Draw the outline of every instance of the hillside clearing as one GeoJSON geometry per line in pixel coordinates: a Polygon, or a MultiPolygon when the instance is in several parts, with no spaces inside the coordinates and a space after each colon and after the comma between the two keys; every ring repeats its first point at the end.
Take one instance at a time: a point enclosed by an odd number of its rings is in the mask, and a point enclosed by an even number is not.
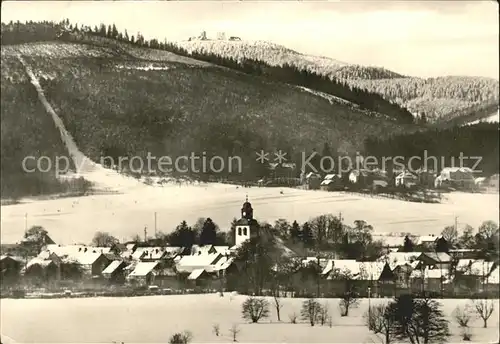
{"type": "MultiPolygon", "coordinates": [[[[193,333],[193,343],[211,343],[231,342],[229,330],[236,323],[240,331],[237,342],[256,343],[367,343],[380,342],[368,330],[364,324],[362,316],[368,308],[368,300],[364,298],[358,308],[352,309],[348,317],[341,318],[338,311],[338,299],[321,299],[322,303],[327,302],[333,319],[331,329],[328,325],[311,327],[305,323],[290,324],[287,317],[294,312],[300,313],[301,299],[283,299],[282,323],[276,321],[275,309],[271,309],[270,318],[257,324],[248,324],[241,319],[241,305],[246,297],[225,293],[224,297],[220,297],[216,294],[138,297],[122,298],[100,298],[29,300],[2,299],[2,332],[20,342],[98,342],[153,343],[166,342],[173,333],[188,330],[193,333]],[[216,337],[213,332],[213,324],[220,324],[221,335],[216,337]],[[66,327],[59,327],[63,322],[66,327]]],[[[498,300],[496,300],[495,310],[489,321],[488,328],[484,329],[480,319],[471,321],[472,342],[485,343],[498,339],[498,300]]],[[[450,319],[451,343],[462,342],[457,326],[451,319],[452,312],[458,304],[466,304],[469,300],[454,300],[446,299],[442,301],[444,314],[450,319]]],[[[389,301],[389,299],[371,299],[372,304],[389,301]]]]}

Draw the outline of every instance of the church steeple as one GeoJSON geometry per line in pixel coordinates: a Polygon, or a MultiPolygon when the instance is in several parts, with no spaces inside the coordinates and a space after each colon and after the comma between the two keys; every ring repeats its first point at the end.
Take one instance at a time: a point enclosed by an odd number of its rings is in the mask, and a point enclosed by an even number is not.
{"type": "Polygon", "coordinates": [[[248,195],[246,195],[246,197],[245,204],[244,202],[241,211],[241,217],[248,220],[252,220],[253,218],[253,209],[250,202],[248,200],[248,195]]]}

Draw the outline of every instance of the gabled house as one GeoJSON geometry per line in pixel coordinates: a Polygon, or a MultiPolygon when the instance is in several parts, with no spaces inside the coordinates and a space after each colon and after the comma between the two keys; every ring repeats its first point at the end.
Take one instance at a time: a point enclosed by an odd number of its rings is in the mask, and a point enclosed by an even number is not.
{"type": "Polygon", "coordinates": [[[84,277],[95,277],[100,276],[104,270],[111,262],[103,253],[86,252],[82,252],[72,255],[68,255],[63,258],[63,264],[67,264],[70,263],[78,265],[81,269],[84,277]]]}
{"type": "Polygon", "coordinates": [[[18,281],[22,267],[22,263],[18,260],[11,256],[6,255],[2,255],[0,258],[0,281],[2,286],[14,285],[18,281]]]}
{"type": "Polygon", "coordinates": [[[127,265],[126,261],[116,260],[114,261],[113,261],[103,270],[102,274],[104,278],[108,280],[111,284],[122,284],[125,282],[126,278],[125,270],[124,270],[127,265]]]}
{"type": "Polygon", "coordinates": [[[442,252],[422,252],[418,258],[419,264],[416,268],[420,268],[421,266],[430,268],[431,269],[441,269],[448,270],[452,262],[452,258],[449,254],[442,252]]]}
{"type": "Polygon", "coordinates": [[[447,167],[442,169],[440,173],[436,179],[435,186],[440,187],[446,185],[456,188],[460,188],[471,189],[475,186],[474,179],[474,175],[472,169],[464,167],[447,167]]]}
{"type": "Polygon", "coordinates": [[[147,286],[155,284],[155,277],[159,274],[160,266],[158,262],[138,262],[132,271],[126,278],[131,284],[142,286],[147,286]]]}
{"type": "Polygon", "coordinates": [[[332,191],[339,190],[343,189],[342,181],[340,176],[335,174],[327,174],[323,180],[320,185],[320,189],[324,191],[332,191]]]}
{"type": "Polygon", "coordinates": [[[30,281],[35,284],[39,284],[54,283],[60,280],[60,265],[56,264],[54,260],[35,257],[27,263],[24,269],[23,268],[24,277],[30,281]]]}
{"type": "Polygon", "coordinates": [[[393,269],[397,266],[400,265],[409,264],[413,264],[418,261],[418,258],[421,254],[421,252],[389,252],[389,253],[376,260],[378,261],[387,262],[389,265],[391,269],[393,269]]]}
{"type": "Polygon", "coordinates": [[[321,177],[319,174],[312,172],[308,172],[310,173],[305,174],[303,179],[308,190],[316,190],[320,188],[321,181],[321,177]]]}
{"type": "Polygon", "coordinates": [[[176,269],[179,273],[190,273],[197,269],[211,269],[213,265],[217,264],[218,261],[223,258],[223,255],[216,253],[211,254],[201,255],[195,255],[183,256],[177,261],[175,265],[176,269]]]}
{"type": "Polygon", "coordinates": [[[395,185],[401,187],[411,188],[416,186],[418,183],[418,177],[411,173],[407,171],[405,171],[398,174],[395,178],[395,185]]]}
{"type": "Polygon", "coordinates": [[[434,187],[434,183],[437,176],[436,172],[434,170],[420,169],[416,171],[415,172],[415,173],[418,179],[418,184],[427,187],[434,187]]]}
{"type": "Polygon", "coordinates": [[[368,177],[369,179],[370,172],[369,170],[363,169],[358,169],[360,170],[354,169],[356,170],[352,170],[349,174],[349,181],[354,184],[365,185],[369,183],[368,177]]]}

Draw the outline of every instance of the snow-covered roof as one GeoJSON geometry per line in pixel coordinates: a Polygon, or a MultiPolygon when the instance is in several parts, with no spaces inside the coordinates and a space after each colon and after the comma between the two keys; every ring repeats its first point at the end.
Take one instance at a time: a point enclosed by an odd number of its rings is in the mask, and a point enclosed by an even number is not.
{"type": "Polygon", "coordinates": [[[91,265],[95,263],[103,254],[102,253],[86,252],[81,252],[71,255],[67,255],[67,257],[65,257],[65,260],[75,262],[81,265],[91,265]]]}
{"type": "Polygon", "coordinates": [[[228,246],[213,246],[216,252],[224,255],[227,254],[229,254],[230,250],[230,247],[228,246]]]}
{"type": "Polygon", "coordinates": [[[396,179],[412,179],[417,180],[418,178],[418,177],[411,173],[407,171],[406,172],[402,172],[396,176],[396,179]]]}
{"type": "Polygon", "coordinates": [[[360,262],[359,265],[359,275],[358,279],[365,280],[377,280],[379,279],[382,272],[386,263],[384,262],[360,262]]]}
{"type": "Polygon", "coordinates": [[[320,185],[324,186],[327,185],[332,184],[330,183],[334,182],[334,181],[330,179],[328,180],[323,180],[320,185]]]}
{"type": "Polygon", "coordinates": [[[393,269],[397,266],[400,265],[409,264],[415,261],[421,254],[421,252],[391,252],[379,258],[377,261],[388,262],[391,269],[393,269]]]}
{"type": "Polygon", "coordinates": [[[134,269],[129,275],[129,277],[143,277],[147,275],[155,269],[158,264],[158,262],[138,262],[134,269]]]}
{"type": "Polygon", "coordinates": [[[116,261],[112,261],[103,271],[103,274],[111,274],[124,262],[122,261],[114,260],[116,261]]]}
{"type": "Polygon", "coordinates": [[[37,257],[36,257],[32,259],[26,264],[26,269],[29,268],[34,265],[38,265],[42,267],[46,267],[52,263],[54,262],[52,260],[48,260],[37,257]]]}
{"type": "Polygon", "coordinates": [[[422,236],[419,236],[415,243],[416,245],[420,245],[426,243],[431,243],[436,241],[440,236],[432,235],[426,235],[422,236]]]}
{"type": "Polygon", "coordinates": [[[188,280],[195,280],[202,275],[202,274],[205,270],[202,268],[198,269],[196,269],[192,271],[188,277],[188,280]]]}
{"type": "Polygon", "coordinates": [[[338,270],[341,272],[348,270],[347,271],[354,275],[359,274],[360,270],[359,264],[360,263],[355,260],[345,259],[332,259],[328,260],[326,265],[322,272],[323,276],[324,275],[330,274],[333,270],[338,270]]]}
{"type": "Polygon", "coordinates": [[[450,263],[452,259],[450,255],[444,252],[422,252],[421,256],[427,256],[427,257],[432,259],[437,262],[446,263],[450,263]]]}
{"type": "Polygon", "coordinates": [[[191,248],[191,255],[207,255],[211,253],[209,252],[212,252],[216,251],[213,245],[206,245],[202,246],[198,245],[193,245],[191,248]]]}
{"type": "Polygon", "coordinates": [[[213,254],[207,254],[186,256],[182,256],[176,265],[177,270],[181,272],[191,272],[197,269],[204,268],[202,269],[209,268],[210,270],[210,266],[216,264],[218,260],[224,257],[218,253],[213,254]]]}

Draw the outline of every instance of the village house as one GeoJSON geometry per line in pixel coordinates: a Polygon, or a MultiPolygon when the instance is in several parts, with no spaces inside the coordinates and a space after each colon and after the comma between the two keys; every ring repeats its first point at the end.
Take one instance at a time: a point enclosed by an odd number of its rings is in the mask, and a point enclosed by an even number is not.
{"type": "Polygon", "coordinates": [[[395,178],[395,185],[400,187],[411,188],[417,186],[418,182],[418,177],[411,173],[407,171],[405,171],[398,174],[395,178]]]}
{"type": "Polygon", "coordinates": [[[470,168],[462,167],[447,167],[442,169],[435,181],[435,187],[438,188],[444,186],[448,186],[456,188],[467,189],[473,189],[475,185],[473,172],[470,168]]]}
{"type": "Polygon", "coordinates": [[[418,258],[421,254],[421,252],[389,252],[389,253],[377,259],[377,261],[387,262],[392,270],[393,269],[397,266],[400,265],[408,264],[412,264],[418,261],[418,258]]]}
{"type": "Polygon", "coordinates": [[[25,277],[31,284],[38,285],[54,285],[60,281],[60,266],[52,260],[35,257],[27,263],[22,272],[25,277]]]}
{"type": "Polygon", "coordinates": [[[320,189],[321,180],[321,176],[319,174],[312,172],[305,174],[303,171],[300,178],[302,184],[309,190],[316,190],[320,189]]]}
{"type": "Polygon", "coordinates": [[[109,281],[110,284],[116,284],[120,285],[124,283],[126,280],[125,267],[127,267],[127,263],[124,261],[118,260],[114,260],[116,261],[112,261],[103,271],[102,274],[105,279],[109,281]]]}
{"type": "Polygon", "coordinates": [[[457,263],[455,269],[454,284],[455,292],[460,293],[470,293],[471,291],[486,292],[498,292],[498,288],[500,272],[498,265],[494,262],[487,261],[483,259],[460,259],[457,263]]]}
{"type": "Polygon", "coordinates": [[[324,191],[329,191],[342,190],[343,188],[341,177],[335,174],[327,174],[324,179],[321,183],[320,185],[320,189],[324,191]]]}
{"type": "Polygon", "coordinates": [[[363,186],[368,185],[369,180],[368,180],[370,173],[370,171],[365,169],[361,169],[359,170],[352,170],[349,174],[349,182],[353,184],[357,184],[363,186]]]}
{"type": "Polygon", "coordinates": [[[155,284],[155,277],[160,274],[161,268],[159,262],[138,262],[133,268],[133,269],[130,273],[126,278],[128,282],[135,286],[149,286],[155,284]]]}
{"type": "Polygon", "coordinates": [[[104,270],[111,262],[103,253],[97,252],[83,252],[83,251],[73,255],[69,255],[63,258],[63,263],[66,264],[70,263],[75,264],[79,266],[81,270],[83,278],[92,278],[100,276],[104,270]]]}
{"type": "Polygon", "coordinates": [[[18,281],[21,269],[22,269],[22,263],[17,259],[11,256],[5,255],[0,256],[0,273],[1,283],[2,287],[5,286],[15,285],[18,281]]]}
{"type": "Polygon", "coordinates": [[[395,292],[395,282],[396,280],[395,275],[387,262],[359,262],[359,273],[357,277],[358,285],[361,290],[369,292],[373,297],[386,296],[392,296],[395,292]]]}
{"type": "Polygon", "coordinates": [[[273,178],[296,178],[298,173],[298,171],[295,163],[289,163],[283,162],[285,163],[270,163],[269,165],[270,173],[270,177],[273,178]]]}
{"type": "Polygon", "coordinates": [[[434,183],[437,176],[436,172],[432,170],[422,169],[418,169],[415,173],[418,179],[418,184],[422,186],[430,188],[434,187],[434,183]]]}

